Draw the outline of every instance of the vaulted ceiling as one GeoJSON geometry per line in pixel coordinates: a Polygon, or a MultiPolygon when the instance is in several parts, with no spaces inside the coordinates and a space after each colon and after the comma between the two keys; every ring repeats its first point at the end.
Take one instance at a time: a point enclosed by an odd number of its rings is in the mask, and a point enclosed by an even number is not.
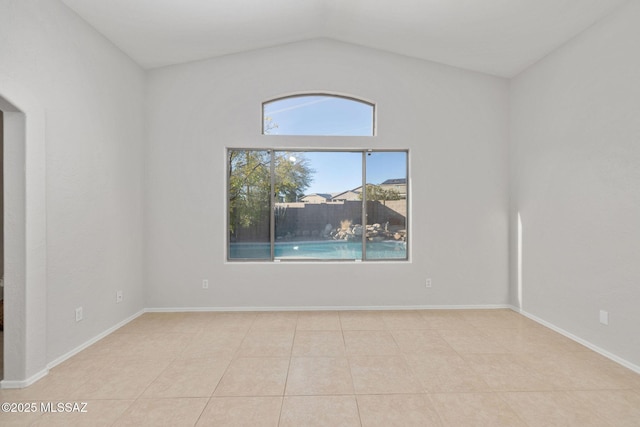
{"type": "Polygon", "coordinates": [[[627,0],[272,0],[62,0],[71,8],[144,68],[153,68],[317,38],[328,38],[505,77],[512,77],[600,19],[627,0]]]}

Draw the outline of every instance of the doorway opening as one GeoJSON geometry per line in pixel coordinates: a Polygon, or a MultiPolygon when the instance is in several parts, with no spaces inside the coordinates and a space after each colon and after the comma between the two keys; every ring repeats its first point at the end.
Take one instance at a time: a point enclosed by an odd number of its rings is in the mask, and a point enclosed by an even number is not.
{"type": "Polygon", "coordinates": [[[4,181],[4,155],[4,137],[3,114],[2,110],[0,110],[0,216],[0,298],[0,380],[4,379],[4,181]]]}
{"type": "Polygon", "coordinates": [[[29,386],[48,373],[46,347],[46,189],[45,112],[30,93],[13,79],[0,74],[0,110],[2,114],[2,145],[1,149],[2,179],[2,235],[0,239],[4,251],[0,256],[2,260],[3,285],[1,289],[3,310],[2,353],[2,378],[0,388],[20,388],[29,386]]]}

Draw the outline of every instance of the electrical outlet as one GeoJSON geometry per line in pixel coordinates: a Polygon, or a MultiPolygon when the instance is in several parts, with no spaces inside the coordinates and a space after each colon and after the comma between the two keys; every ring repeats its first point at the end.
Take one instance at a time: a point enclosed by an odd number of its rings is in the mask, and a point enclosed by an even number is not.
{"type": "Polygon", "coordinates": [[[202,288],[204,289],[208,289],[209,287],[209,283],[208,279],[203,279],[202,282],[202,288]]]}
{"type": "Polygon", "coordinates": [[[76,322],[83,320],[83,308],[81,307],[79,307],[75,309],[75,318],[76,322]]]}
{"type": "Polygon", "coordinates": [[[116,293],[116,303],[121,303],[123,300],[123,292],[122,290],[118,290],[116,293]]]}
{"type": "Polygon", "coordinates": [[[600,323],[604,325],[608,325],[609,323],[609,314],[608,312],[604,310],[600,310],[600,314],[599,319],[600,317],[600,323]]]}
{"type": "Polygon", "coordinates": [[[432,280],[431,278],[427,278],[425,283],[425,287],[427,288],[431,288],[432,286],[432,280]]]}

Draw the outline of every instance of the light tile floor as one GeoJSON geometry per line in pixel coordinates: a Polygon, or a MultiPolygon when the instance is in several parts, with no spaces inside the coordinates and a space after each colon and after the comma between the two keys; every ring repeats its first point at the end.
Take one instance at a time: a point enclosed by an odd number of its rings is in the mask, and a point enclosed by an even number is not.
{"type": "Polygon", "coordinates": [[[0,390],[1,402],[52,402],[87,402],[87,413],[0,413],[0,425],[173,426],[422,426],[640,426],[640,376],[570,340],[510,310],[423,311],[393,311],[198,313],[147,313],[50,371],[49,375],[25,390],[0,390]]]}

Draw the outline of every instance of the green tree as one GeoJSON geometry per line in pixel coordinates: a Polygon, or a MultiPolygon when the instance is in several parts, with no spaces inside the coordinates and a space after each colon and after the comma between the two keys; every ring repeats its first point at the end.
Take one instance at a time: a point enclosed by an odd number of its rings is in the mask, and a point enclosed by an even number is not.
{"type": "MultiPolygon", "coordinates": [[[[270,216],[271,200],[271,170],[272,152],[267,150],[230,150],[228,159],[229,205],[229,224],[230,230],[234,235],[239,228],[257,227],[261,224],[267,224],[270,216]]],[[[309,162],[301,152],[291,152],[275,151],[273,155],[274,173],[275,181],[274,192],[275,200],[282,202],[295,202],[304,195],[304,191],[308,188],[312,181],[312,176],[315,171],[310,167],[309,162]]]]}
{"type": "Polygon", "coordinates": [[[305,157],[303,153],[297,152],[293,153],[289,152],[275,152],[274,157],[275,188],[276,201],[281,202],[295,202],[304,196],[305,191],[310,185],[312,181],[312,176],[315,171],[310,167],[309,162],[305,157]]]}
{"type": "Polygon", "coordinates": [[[263,133],[266,135],[272,134],[273,130],[278,128],[278,124],[274,122],[272,118],[267,116],[264,117],[263,126],[263,133]]]}
{"type": "Polygon", "coordinates": [[[270,151],[248,150],[229,150],[228,168],[229,174],[228,180],[229,186],[228,191],[230,230],[234,234],[238,228],[246,228],[256,224],[258,219],[263,217],[269,213],[270,176],[270,151]]]}
{"type": "MultiPolygon", "coordinates": [[[[403,199],[402,195],[397,191],[393,189],[385,189],[378,185],[370,184],[366,184],[366,197],[368,201],[384,201],[399,200],[403,199]]],[[[360,200],[362,199],[362,195],[360,195],[360,200]]]]}

